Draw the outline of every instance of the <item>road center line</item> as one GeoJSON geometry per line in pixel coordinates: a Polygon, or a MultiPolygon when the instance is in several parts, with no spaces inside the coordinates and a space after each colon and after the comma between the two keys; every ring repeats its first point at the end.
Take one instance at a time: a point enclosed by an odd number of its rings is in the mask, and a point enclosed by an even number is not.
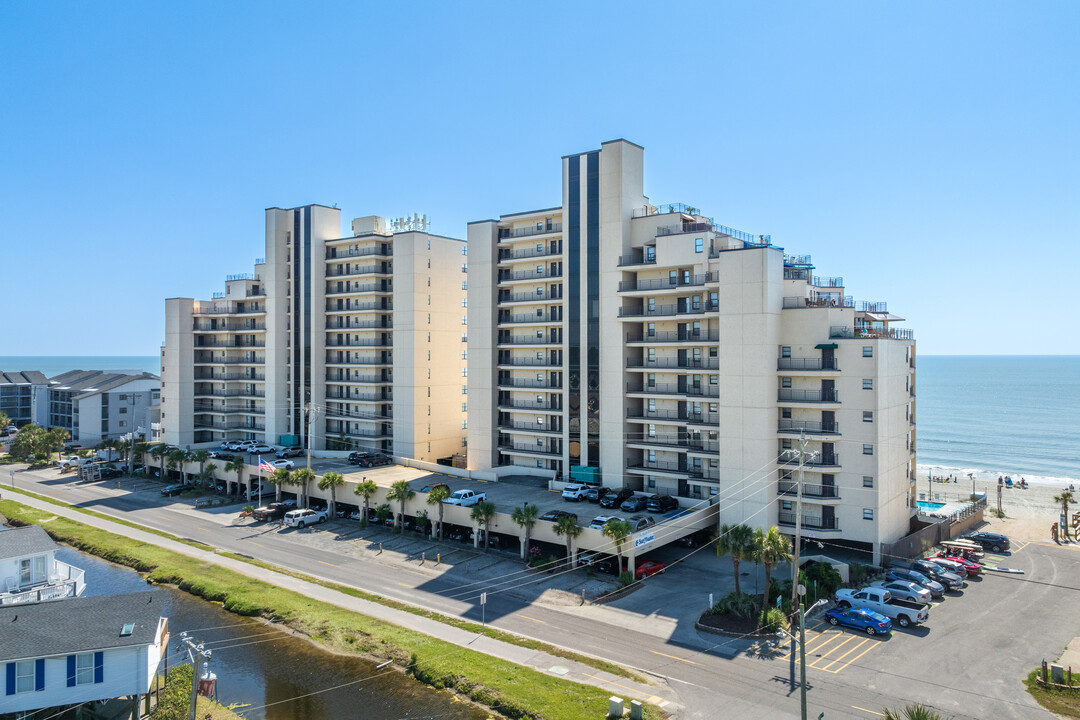
{"type": "Polygon", "coordinates": [[[546,621],[541,620],[524,615],[519,613],[515,613],[516,616],[539,623],[543,624],[547,624],[546,621]]]}
{"type": "Polygon", "coordinates": [[[675,656],[670,655],[653,650],[652,653],[658,655],[676,660],[693,665],[699,664],[693,661],[675,656]]]}
{"type": "Polygon", "coordinates": [[[331,563],[320,560],[316,560],[321,564],[322,564],[334,567],[338,567],[340,566],[331,563]]]}

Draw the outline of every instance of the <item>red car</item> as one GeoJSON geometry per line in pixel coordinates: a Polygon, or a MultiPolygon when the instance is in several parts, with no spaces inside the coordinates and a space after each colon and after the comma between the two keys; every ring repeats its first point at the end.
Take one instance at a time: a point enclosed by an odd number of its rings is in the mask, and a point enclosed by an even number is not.
{"type": "Polygon", "coordinates": [[[933,557],[935,557],[949,560],[955,563],[962,565],[970,578],[979,575],[982,569],[981,565],[961,557],[956,556],[941,552],[933,557]]]}
{"type": "Polygon", "coordinates": [[[666,564],[662,562],[647,561],[637,565],[635,573],[635,579],[640,580],[652,575],[665,572],[666,564]]]}

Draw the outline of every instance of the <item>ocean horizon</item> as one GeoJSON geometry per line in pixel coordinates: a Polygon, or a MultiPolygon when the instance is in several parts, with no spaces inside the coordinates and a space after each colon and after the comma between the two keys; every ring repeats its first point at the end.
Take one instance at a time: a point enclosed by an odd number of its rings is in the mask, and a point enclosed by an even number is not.
{"type": "MultiPolygon", "coordinates": [[[[919,476],[952,474],[991,477],[1007,474],[1037,482],[1058,483],[1080,480],[1080,355],[918,355],[916,369],[916,441],[919,476]]],[[[38,370],[50,378],[71,370],[134,370],[160,374],[159,356],[0,356],[0,371],[38,370]]]]}

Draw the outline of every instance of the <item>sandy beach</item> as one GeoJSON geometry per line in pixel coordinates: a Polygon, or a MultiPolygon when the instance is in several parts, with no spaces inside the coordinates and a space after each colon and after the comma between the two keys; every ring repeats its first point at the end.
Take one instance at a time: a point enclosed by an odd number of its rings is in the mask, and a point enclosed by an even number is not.
{"type": "MultiPolygon", "coordinates": [[[[1054,496],[1069,488],[1070,480],[1032,476],[1024,476],[1029,484],[1028,489],[1002,488],[1001,507],[1007,516],[1001,520],[992,516],[988,509],[997,507],[997,474],[991,477],[983,473],[976,473],[974,480],[975,492],[987,492],[988,508],[985,518],[989,524],[980,529],[1003,533],[1017,542],[1052,542],[1050,528],[1059,518],[1061,506],[1053,501],[1054,496]]],[[[964,473],[956,483],[929,483],[930,467],[920,465],[916,486],[919,499],[926,499],[926,494],[932,485],[935,500],[950,501],[967,498],[971,494],[973,482],[964,473]]],[[[1080,512],[1080,504],[1073,504],[1069,513],[1080,512]]],[[[1074,496],[1080,501],[1080,482],[1074,496]]],[[[935,476],[942,474],[942,468],[935,468],[935,476]]],[[[958,471],[952,469],[954,479],[958,477],[958,471]]],[[[1019,476],[1013,476],[1014,482],[1020,480],[1019,476]]],[[[945,469],[946,477],[951,469],[945,469]]]]}

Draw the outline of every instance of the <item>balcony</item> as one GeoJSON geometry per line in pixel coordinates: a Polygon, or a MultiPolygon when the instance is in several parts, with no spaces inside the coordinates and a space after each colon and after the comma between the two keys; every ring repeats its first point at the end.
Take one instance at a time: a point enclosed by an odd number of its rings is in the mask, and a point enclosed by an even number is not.
{"type": "Polygon", "coordinates": [[[554,451],[542,446],[516,443],[500,442],[497,445],[498,449],[504,452],[509,452],[521,454],[550,457],[561,457],[561,451],[554,451]]]}
{"type": "MultiPolygon", "coordinates": [[[[229,342],[223,341],[219,342],[213,341],[205,341],[194,344],[194,350],[206,348],[220,349],[243,348],[265,348],[266,344],[265,341],[257,341],[229,342]]],[[[199,339],[202,340],[201,336],[199,339]]]]}
{"type": "Polygon", "coordinates": [[[562,270],[554,270],[546,269],[539,272],[535,270],[510,272],[512,271],[500,271],[498,274],[498,283],[527,280],[543,280],[559,278],[563,276],[562,270]]]}
{"type": "Polygon", "coordinates": [[[519,367],[561,367],[562,363],[545,357],[544,359],[528,358],[500,358],[496,364],[500,366],[519,367]]]}
{"type": "Polygon", "coordinates": [[[528,378],[503,378],[498,380],[498,387],[514,389],[542,389],[546,390],[557,389],[562,389],[561,381],[539,380],[528,378]]]}
{"type": "Polygon", "coordinates": [[[619,256],[618,267],[624,267],[638,265],[645,265],[656,264],[655,252],[647,254],[643,252],[637,252],[626,255],[619,256]]]}
{"type": "Polygon", "coordinates": [[[254,303],[246,304],[244,308],[234,308],[230,309],[227,304],[201,303],[196,302],[194,306],[193,311],[193,315],[234,315],[265,314],[265,308],[258,303],[254,303]]]}
{"type": "Polygon", "coordinates": [[[194,360],[195,365],[264,365],[266,360],[258,358],[242,358],[238,359],[234,358],[223,359],[202,358],[197,356],[194,360]]]}
{"type": "Polygon", "coordinates": [[[632,280],[620,281],[618,288],[620,292],[639,291],[654,291],[674,289],[682,287],[699,287],[711,282],[718,282],[717,273],[710,272],[691,276],[687,280],[682,277],[670,278],[660,278],[645,280],[632,280]]]}
{"type": "Polygon", "coordinates": [[[326,306],[326,312],[331,313],[354,313],[374,311],[389,311],[393,309],[393,302],[388,298],[384,298],[385,302],[360,302],[356,301],[343,303],[339,308],[335,302],[328,302],[326,306]]]}
{"type": "Polygon", "coordinates": [[[393,325],[392,319],[388,317],[385,321],[381,320],[377,321],[353,321],[346,324],[335,324],[328,320],[326,324],[326,330],[331,331],[365,330],[376,329],[392,329],[393,325]]]}
{"type": "Polygon", "coordinates": [[[538,425],[534,422],[502,422],[497,425],[499,430],[523,432],[533,434],[561,435],[563,430],[550,427],[547,425],[538,425]]]}
{"type": "MultiPolygon", "coordinates": [[[[367,421],[385,421],[392,420],[394,414],[389,409],[381,412],[371,411],[355,411],[347,412],[340,410],[334,410],[328,409],[328,417],[335,416],[350,420],[367,421]]],[[[328,395],[328,399],[345,399],[350,400],[355,398],[330,398],[328,395]]]]}
{"type": "Polygon", "coordinates": [[[562,247],[560,242],[553,248],[549,245],[544,245],[541,249],[534,248],[513,251],[506,249],[498,251],[498,263],[506,263],[540,257],[546,257],[562,254],[562,247]]]}
{"type": "Polygon", "coordinates": [[[778,401],[784,403],[838,403],[838,393],[834,390],[811,390],[789,389],[782,388],[778,390],[778,401]]]}
{"type": "Polygon", "coordinates": [[[500,345],[561,345],[563,340],[554,338],[548,335],[540,337],[532,336],[507,336],[499,337],[497,343],[500,345]]]}
{"type": "Polygon", "coordinates": [[[216,424],[196,420],[194,423],[194,430],[217,430],[221,431],[236,430],[244,430],[261,432],[265,430],[265,424],[249,424],[227,423],[216,424]]]}
{"type": "Polygon", "coordinates": [[[806,370],[815,371],[819,370],[832,371],[839,371],[835,357],[824,358],[820,357],[814,358],[798,357],[778,358],[778,370],[806,370]]]}
{"type": "Polygon", "coordinates": [[[830,277],[812,276],[811,282],[810,284],[815,287],[838,288],[844,287],[843,277],[830,277]]]}
{"type": "Polygon", "coordinates": [[[678,306],[674,304],[664,305],[657,305],[653,307],[631,308],[619,308],[619,318],[661,317],[683,315],[697,315],[718,310],[718,303],[706,302],[697,307],[678,306]]]}
{"type": "Polygon", "coordinates": [[[58,600],[80,596],[85,589],[84,570],[54,559],[48,574],[48,581],[24,586],[10,582],[18,578],[9,578],[7,588],[0,592],[0,607],[28,604],[58,600]]]}
{"type": "Polygon", "coordinates": [[[194,397],[209,397],[220,398],[243,397],[252,397],[261,398],[265,397],[265,391],[225,390],[201,391],[194,391],[194,397]]]}
{"type": "Polygon", "coordinates": [[[199,323],[197,322],[193,324],[193,332],[219,334],[252,332],[265,330],[267,325],[263,322],[255,322],[228,326],[222,325],[211,326],[211,323],[199,323]]]}
{"type": "Polygon", "coordinates": [[[699,478],[703,476],[703,472],[701,468],[693,465],[682,465],[678,463],[652,461],[644,460],[639,461],[629,460],[626,466],[627,470],[641,472],[649,474],[661,474],[683,476],[694,478],[699,478]]]}
{"type": "MultiPolygon", "coordinates": [[[[363,366],[386,365],[392,365],[392,361],[373,358],[353,358],[349,359],[328,359],[325,364],[328,366],[335,366],[339,365],[346,366],[363,366]]],[[[355,380],[347,378],[339,378],[336,382],[361,382],[359,379],[355,380]]]]}
{"type": "Polygon", "coordinates": [[[672,358],[650,359],[634,358],[627,358],[626,367],[631,370],[638,369],[647,370],[662,369],[718,369],[719,365],[718,358],[695,358],[689,357],[684,359],[672,358]]]}
{"type": "Polygon", "coordinates": [[[679,435],[668,435],[641,433],[627,433],[626,438],[626,444],[652,446],[681,451],[716,452],[719,448],[718,440],[710,440],[685,434],[679,435]]]}
{"type": "Polygon", "coordinates": [[[629,343],[644,343],[648,344],[667,343],[692,343],[715,342],[719,341],[719,333],[715,330],[711,331],[703,330],[684,330],[682,331],[659,331],[651,334],[639,332],[628,332],[625,339],[629,343]]]}
{"type": "Polygon", "coordinates": [[[827,295],[818,295],[817,294],[807,297],[787,297],[783,298],[783,309],[810,308],[854,308],[855,306],[852,296],[827,295]]]}
{"type": "MultiPolygon", "coordinates": [[[[807,467],[818,469],[823,468],[838,468],[840,465],[838,453],[819,453],[807,454],[804,464],[807,467]]],[[[779,453],[778,458],[778,463],[782,465],[794,466],[798,465],[799,460],[797,451],[793,450],[784,450],[779,453]]]]}
{"type": "Polygon", "coordinates": [[[910,341],[914,339],[912,329],[898,328],[879,328],[860,326],[854,328],[843,326],[832,326],[830,330],[830,339],[889,339],[910,341]]]}
{"type": "Polygon", "coordinates": [[[676,383],[655,383],[651,385],[636,385],[632,383],[627,383],[627,393],[644,394],[675,395],[684,395],[694,397],[702,397],[719,398],[719,387],[714,385],[687,385],[681,386],[676,383]]]}
{"type": "Polygon", "coordinates": [[[498,321],[498,325],[531,324],[557,324],[562,322],[562,317],[561,313],[545,313],[540,315],[527,313],[518,315],[504,314],[499,316],[498,321]]]}
{"type": "Polygon", "coordinates": [[[340,290],[332,288],[328,285],[325,294],[328,297],[377,292],[385,293],[389,293],[393,292],[392,286],[386,283],[379,282],[377,283],[357,283],[346,288],[340,290]]]}
{"type": "Polygon", "coordinates": [[[685,413],[681,414],[678,410],[654,410],[627,408],[626,413],[627,418],[633,420],[639,419],[644,420],[656,420],[667,421],[686,422],[687,418],[685,413]]]}
{"type": "Polygon", "coordinates": [[[545,290],[540,293],[532,292],[512,294],[508,292],[500,293],[498,300],[498,304],[517,303],[538,303],[562,299],[562,295],[554,295],[550,292],[545,290]]]}
{"type": "MultiPolygon", "coordinates": [[[[838,523],[836,518],[825,518],[818,516],[802,515],[802,529],[817,530],[839,530],[838,523]]],[[[791,512],[780,512],[778,516],[778,525],[794,527],[796,524],[796,514],[791,512]]]]}
{"type": "MultiPolygon", "coordinates": [[[[385,256],[389,257],[393,255],[392,247],[388,245],[384,245],[368,248],[356,248],[358,249],[333,247],[326,250],[326,260],[333,260],[360,257],[379,256],[385,256]]],[[[354,238],[347,238],[347,240],[354,240],[354,238]]]]}
{"type": "Polygon", "coordinates": [[[554,233],[560,233],[562,230],[562,223],[554,223],[550,224],[546,224],[541,227],[513,228],[498,228],[498,240],[501,242],[514,239],[554,233]]]}
{"type": "Polygon", "coordinates": [[[498,409],[504,411],[520,411],[537,412],[560,413],[564,410],[559,405],[550,403],[543,403],[519,401],[514,401],[510,402],[499,402],[498,409]]]}
{"type": "Polygon", "coordinates": [[[779,420],[778,432],[785,433],[799,433],[804,432],[808,434],[840,434],[837,422],[830,422],[784,419],[779,420]]]}
{"type": "Polygon", "coordinates": [[[385,267],[381,264],[376,264],[363,267],[357,267],[340,271],[330,271],[326,273],[326,278],[337,277],[344,277],[375,274],[392,275],[393,273],[392,267],[385,267]]]}
{"type": "MultiPolygon", "coordinates": [[[[838,488],[834,485],[828,485],[812,484],[803,482],[802,485],[802,493],[804,497],[819,499],[840,499],[838,488]]],[[[798,496],[798,483],[785,481],[782,480],[778,483],[777,494],[783,496],[798,496]]]]}
{"type": "Polygon", "coordinates": [[[339,342],[335,340],[327,341],[326,346],[328,348],[361,347],[391,347],[393,344],[393,337],[387,337],[385,338],[363,339],[358,340],[352,339],[339,342]]]}
{"type": "Polygon", "coordinates": [[[208,382],[212,381],[217,382],[247,382],[256,381],[260,382],[265,381],[265,374],[258,373],[254,374],[220,373],[219,374],[197,375],[193,378],[195,382],[208,382]]]}

